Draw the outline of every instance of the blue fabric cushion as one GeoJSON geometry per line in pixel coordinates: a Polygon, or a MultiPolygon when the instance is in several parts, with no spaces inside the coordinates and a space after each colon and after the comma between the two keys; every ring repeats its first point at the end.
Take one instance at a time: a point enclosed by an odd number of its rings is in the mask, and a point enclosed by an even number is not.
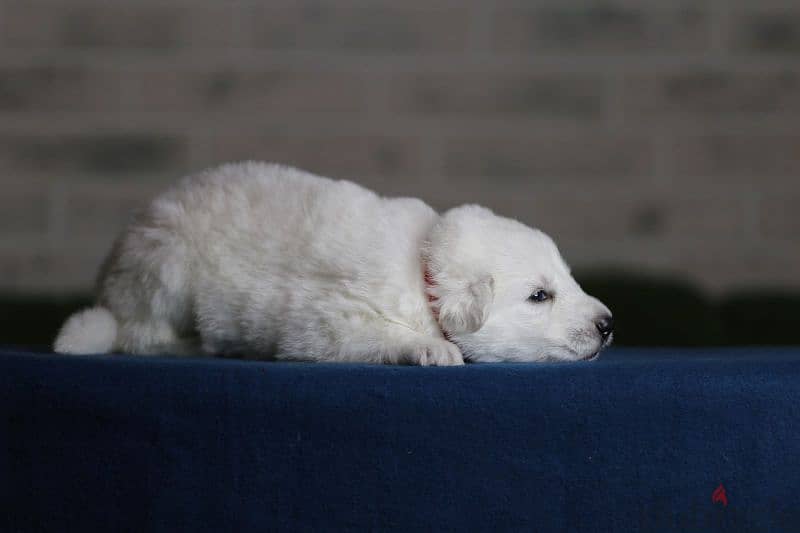
{"type": "Polygon", "coordinates": [[[800,531],[800,510],[795,499],[800,475],[800,349],[672,350],[615,350],[592,363],[493,365],[438,368],[245,362],[213,359],[130,358],[121,356],[65,357],[8,350],[0,352],[0,531],[327,531],[331,530],[462,531],[800,531]]]}

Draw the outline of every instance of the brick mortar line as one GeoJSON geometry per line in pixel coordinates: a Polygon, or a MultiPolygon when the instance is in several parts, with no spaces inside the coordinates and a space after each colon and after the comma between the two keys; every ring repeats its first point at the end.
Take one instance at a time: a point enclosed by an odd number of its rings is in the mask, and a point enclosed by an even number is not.
{"type": "MultiPolygon", "coordinates": [[[[587,8],[594,7],[598,4],[593,0],[540,0],[532,3],[528,0],[498,0],[496,3],[505,8],[533,11],[538,9],[554,7],[587,8]]],[[[481,0],[429,0],[418,4],[406,3],[400,8],[410,11],[429,11],[433,9],[461,8],[468,4],[480,3],[481,0]]],[[[663,0],[616,0],[613,5],[628,8],[638,8],[659,14],[680,11],[681,5],[665,7],[663,0]]],[[[209,7],[218,8],[221,4],[211,1],[199,2],[192,0],[137,0],[136,6],[155,7],[195,7],[204,8],[209,7]]],[[[338,0],[336,9],[350,9],[373,8],[377,5],[383,8],[396,8],[399,4],[391,1],[379,2],[372,0],[338,0]]],[[[786,8],[799,8],[795,0],[760,0],[755,9],[786,8]]],[[[93,0],[81,0],[78,5],[89,7],[126,7],[131,5],[126,1],[93,0]]],[[[247,9],[264,6],[263,0],[228,0],[224,5],[237,9],[247,9]]],[[[297,3],[291,0],[271,1],[270,8],[280,10],[284,9],[295,10],[299,9],[297,3]]],[[[27,5],[62,7],[65,2],[58,0],[26,0],[27,5]]],[[[752,0],[727,0],[728,5],[738,8],[754,8],[752,0]]]]}
{"type": "MultiPolygon", "coordinates": [[[[68,171],[58,175],[57,179],[84,186],[99,184],[113,188],[131,186],[136,183],[143,183],[148,186],[156,186],[164,181],[169,182],[177,175],[175,170],[161,171],[150,173],[141,171],[107,179],[99,179],[97,174],[85,172],[68,171]]],[[[692,183],[698,181],[707,183],[699,190],[700,195],[716,193],[718,187],[724,184],[727,189],[734,188],[734,196],[746,195],[755,190],[750,177],[738,175],[731,178],[727,178],[712,174],[692,173],[684,173],[679,175],[680,182],[692,183]],[[725,182],[733,179],[733,183],[725,182]]],[[[522,174],[490,178],[495,181],[519,185],[520,181],[535,180],[547,191],[558,193],[560,189],[570,189],[569,193],[579,197],[593,198],[594,193],[571,190],[570,179],[583,180],[588,174],[551,173],[545,177],[522,174]]],[[[639,187],[649,190],[669,191],[674,184],[665,183],[653,184],[645,181],[650,174],[637,173],[620,177],[600,176],[604,183],[608,180],[614,180],[625,183],[626,187],[621,193],[624,198],[636,195],[629,190],[639,187]]],[[[2,183],[6,186],[30,186],[30,190],[43,190],[50,186],[50,181],[42,180],[30,185],[28,178],[18,180],[12,179],[2,183]]],[[[487,182],[487,175],[460,173],[457,177],[468,185],[487,182]]],[[[449,179],[454,177],[443,172],[423,172],[418,175],[432,181],[449,179]]],[[[765,197],[776,197],[787,191],[786,183],[782,183],[769,190],[764,191],[765,197]]],[[[765,180],[795,178],[793,174],[759,174],[765,180]]],[[[395,175],[374,174],[378,177],[394,179],[395,175]]],[[[800,181],[796,188],[800,193],[800,181]]]]}
{"type": "MultiPolygon", "coordinates": [[[[734,183],[715,183],[717,189],[724,187],[725,193],[719,193],[710,185],[698,192],[687,189],[674,190],[691,182],[695,175],[680,175],[677,182],[655,184],[647,182],[641,173],[633,177],[599,176],[591,174],[561,174],[539,177],[524,175],[496,177],[481,176],[469,174],[456,176],[463,187],[476,193],[471,201],[481,202],[478,193],[492,188],[492,199],[508,198],[520,193],[520,183],[524,185],[521,190],[528,192],[533,188],[540,194],[552,197],[568,197],[576,202],[591,202],[597,198],[598,191],[612,195],[616,199],[609,205],[627,209],[639,206],[638,198],[644,193],[650,195],[647,203],[662,206],[687,198],[694,199],[724,198],[737,200],[750,206],[769,204],[787,194],[800,194],[800,188],[789,190],[782,183],[789,177],[784,177],[768,191],[754,194],[746,177],[734,183]],[[670,202],[655,201],[669,196],[670,202]]],[[[93,178],[83,175],[74,178],[82,186],[100,184],[110,188],[119,187],[123,191],[109,197],[127,200],[123,188],[138,182],[146,183],[149,193],[140,195],[141,206],[185,176],[225,163],[234,162],[238,160],[225,160],[162,173],[158,176],[140,175],[126,177],[99,175],[93,178]]],[[[741,225],[750,229],[740,236],[749,242],[759,242],[763,239],[773,239],[797,242],[779,233],[765,233],[760,223],[762,210],[747,210],[741,225]]],[[[443,184],[452,182],[454,176],[441,173],[431,174],[424,171],[413,174],[414,182],[396,196],[412,195],[422,181],[434,186],[427,194],[443,193],[443,184]]],[[[37,232],[46,242],[58,246],[65,242],[63,230],[48,225],[43,232],[37,232]]],[[[67,211],[66,195],[55,199],[54,212],[51,221],[63,224],[67,211]]],[[[321,174],[336,179],[349,179],[364,183],[359,173],[325,172],[321,170],[321,174]]],[[[371,176],[379,183],[395,181],[399,177],[379,174],[371,176]]],[[[71,191],[69,198],[97,198],[98,194],[86,194],[79,191],[71,191]]],[[[59,177],[63,189],[71,185],[73,175],[67,173],[59,177]]],[[[697,238],[702,241],[709,235],[720,236],[720,232],[711,230],[697,238]]],[[[49,192],[49,184],[42,184],[34,189],[49,192]]],[[[297,162],[264,159],[265,162],[279,162],[291,165],[297,162]]],[[[691,242],[691,237],[683,236],[681,242],[691,242]]],[[[637,237],[622,235],[623,239],[637,237]]]]}
{"type": "Polygon", "coordinates": [[[79,69],[91,69],[90,72],[99,74],[172,73],[179,75],[202,74],[214,74],[222,71],[237,74],[247,74],[274,71],[282,73],[327,75],[336,74],[359,76],[364,83],[370,83],[374,77],[397,75],[404,76],[429,75],[458,76],[496,75],[501,80],[512,78],[546,78],[550,76],[560,76],[565,79],[593,76],[605,77],[654,76],[666,78],[703,69],[718,71],[734,75],[759,75],[780,74],[788,72],[800,72],[800,64],[795,60],[768,61],[749,64],[740,62],[729,56],[708,55],[703,58],[689,59],[683,62],[660,66],[649,65],[640,67],[622,64],[622,68],[609,69],[597,67],[596,63],[586,64],[592,68],[580,68],[576,65],[551,65],[540,68],[535,65],[528,65],[529,69],[519,70],[486,62],[476,61],[453,70],[442,69],[436,70],[425,68],[415,70],[369,69],[351,69],[346,66],[310,65],[265,63],[242,65],[224,61],[209,63],[188,64],[177,61],[166,65],[163,59],[136,64],[120,65],[118,60],[112,63],[97,62],[90,58],[71,58],[37,57],[21,63],[17,58],[12,59],[0,57],[0,69],[40,69],[44,68],[79,69]]]}
{"type": "Polygon", "coordinates": [[[584,73],[631,72],[654,73],[689,67],[726,69],[734,72],[755,73],[779,70],[796,70],[800,67],[794,57],[748,54],[716,56],[684,54],[592,55],[547,55],[534,58],[524,55],[495,54],[474,56],[465,54],[445,55],[424,54],[364,55],[340,53],[332,54],[312,50],[270,52],[247,48],[222,50],[217,48],[135,49],[113,50],[48,48],[16,49],[7,47],[0,50],[0,67],[62,66],[105,67],[115,70],[163,69],[188,71],[215,68],[253,70],[282,68],[292,71],[371,73],[376,72],[409,73],[445,73],[449,74],[497,72],[523,75],[526,69],[535,69],[529,74],[563,73],[584,73]]]}
{"type": "Polygon", "coordinates": [[[715,135],[738,137],[799,137],[796,116],[777,112],[768,117],[688,115],[684,118],[652,114],[657,123],[634,122],[621,125],[605,120],[602,116],[594,119],[537,117],[521,118],[512,114],[493,114],[491,118],[471,117],[460,115],[418,116],[386,110],[377,114],[303,112],[280,114],[272,112],[260,117],[244,110],[209,114],[195,111],[173,112],[131,112],[109,113],[57,112],[35,113],[0,113],[0,133],[8,135],[34,135],[43,139],[60,135],[93,132],[99,136],[132,133],[145,133],[155,135],[182,135],[213,124],[216,132],[233,132],[250,135],[269,134],[271,127],[275,126],[275,134],[282,133],[294,136],[335,137],[358,135],[376,135],[404,138],[426,135],[473,138],[486,138],[524,135],[528,137],[609,135],[634,136],[669,128],[669,136],[689,136],[699,138],[715,135]]]}
{"type": "Polygon", "coordinates": [[[729,56],[730,20],[730,13],[729,4],[730,0],[713,0],[710,7],[712,24],[711,31],[711,50],[716,54],[725,57],[729,56]]]}
{"type": "Polygon", "coordinates": [[[493,47],[492,44],[495,31],[494,18],[494,5],[486,2],[477,1],[470,6],[470,12],[467,35],[467,50],[473,54],[480,56],[491,53],[493,47]]]}
{"type": "MultiPolygon", "coordinates": [[[[130,6],[151,8],[158,7],[172,8],[177,7],[194,7],[199,9],[210,8],[229,7],[233,10],[246,10],[265,7],[263,0],[227,0],[223,3],[211,1],[199,2],[192,0],[138,0],[132,4],[128,1],[92,0],[83,0],[73,3],[83,7],[120,7],[125,8],[130,6]]],[[[461,8],[468,4],[480,2],[480,0],[428,0],[423,3],[416,4],[412,2],[401,3],[387,0],[380,2],[373,0],[337,0],[335,7],[326,6],[332,11],[381,7],[382,8],[395,9],[399,6],[401,10],[412,11],[426,11],[461,8]]],[[[307,6],[303,4],[292,0],[273,0],[267,5],[268,9],[301,11],[307,6]]],[[[25,0],[25,4],[44,7],[64,7],[64,2],[60,0],[25,0]]],[[[522,0],[502,0],[503,4],[510,7],[530,5],[522,0]]],[[[562,5],[557,0],[551,0],[552,5],[562,5]]],[[[621,0],[636,5],[634,0],[621,0]]],[[[648,0],[653,2],[652,6],[658,5],[657,0],[648,0]]],[[[569,0],[571,2],[586,0],[569,0]]]]}
{"type": "Polygon", "coordinates": [[[603,77],[602,90],[602,100],[605,104],[605,114],[609,129],[613,130],[617,130],[625,128],[627,124],[626,119],[625,91],[623,90],[624,82],[623,78],[613,73],[608,73],[603,77]]]}
{"type": "Polygon", "coordinates": [[[661,130],[655,130],[651,136],[653,158],[652,165],[653,171],[651,177],[651,183],[663,187],[671,181],[671,177],[675,175],[672,162],[674,145],[671,136],[667,135],[661,130]]]}

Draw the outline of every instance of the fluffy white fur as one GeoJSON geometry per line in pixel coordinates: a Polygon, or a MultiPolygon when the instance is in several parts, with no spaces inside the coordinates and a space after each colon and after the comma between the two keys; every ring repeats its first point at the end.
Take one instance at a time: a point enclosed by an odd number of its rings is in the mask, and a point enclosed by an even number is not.
{"type": "Polygon", "coordinates": [[[117,323],[113,315],[106,308],[96,307],[78,312],[69,317],[61,329],[54,346],[55,351],[61,353],[104,353],[112,350],[117,334],[117,323]]]}
{"type": "Polygon", "coordinates": [[[136,217],[115,244],[100,273],[98,307],[75,314],[64,325],[55,343],[55,350],[66,354],[107,352],[227,355],[260,358],[450,365],[471,361],[502,361],[580,360],[596,356],[610,339],[601,336],[595,323],[610,312],[597,300],[585,294],[571,276],[551,239],[541,232],[472,204],[439,214],[417,198],[383,198],[351,182],[329,180],[290,167],[250,162],[221,166],[184,179],[136,217]],[[530,294],[543,288],[553,296],[545,302],[529,301],[530,294]],[[426,267],[434,284],[428,288],[423,275],[426,267]],[[428,291],[437,299],[429,303],[428,291]]]}

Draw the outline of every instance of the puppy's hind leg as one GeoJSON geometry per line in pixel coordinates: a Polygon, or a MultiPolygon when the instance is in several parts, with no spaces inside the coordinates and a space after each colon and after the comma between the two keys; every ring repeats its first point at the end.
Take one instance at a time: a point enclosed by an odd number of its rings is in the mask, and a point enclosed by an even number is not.
{"type": "Polygon", "coordinates": [[[117,318],[118,330],[114,350],[134,354],[148,355],[159,354],[186,355],[196,348],[188,274],[189,260],[187,249],[180,237],[168,228],[141,225],[133,228],[116,244],[101,273],[99,301],[117,318]]]}
{"type": "Polygon", "coordinates": [[[178,335],[173,327],[166,321],[154,321],[148,322],[141,321],[137,322],[125,322],[120,325],[116,344],[117,350],[126,353],[141,355],[202,356],[199,340],[193,337],[182,337],[178,335]]]}

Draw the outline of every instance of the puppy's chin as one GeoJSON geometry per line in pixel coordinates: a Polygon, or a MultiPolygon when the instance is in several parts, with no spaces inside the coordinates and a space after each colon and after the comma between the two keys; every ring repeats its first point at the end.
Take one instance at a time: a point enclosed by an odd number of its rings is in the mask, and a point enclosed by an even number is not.
{"type": "Polygon", "coordinates": [[[563,345],[552,345],[538,354],[528,358],[522,358],[534,362],[568,362],[591,361],[596,360],[599,356],[604,346],[598,344],[591,347],[575,347],[563,345]]]}
{"type": "Polygon", "coordinates": [[[587,353],[581,353],[571,352],[569,357],[551,357],[548,361],[555,362],[576,362],[593,361],[597,359],[600,354],[600,350],[595,351],[587,353]]]}
{"type": "Polygon", "coordinates": [[[593,361],[599,358],[600,354],[600,350],[597,351],[581,358],[579,361],[593,361]]]}
{"type": "Polygon", "coordinates": [[[597,349],[582,357],[578,360],[585,361],[593,361],[599,358],[603,350],[610,346],[613,341],[613,333],[605,341],[601,342],[597,349]]]}
{"type": "Polygon", "coordinates": [[[573,362],[581,360],[586,356],[584,352],[580,352],[571,347],[563,345],[558,346],[552,346],[544,352],[542,356],[537,359],[537,360],[545,362],[573,362]]]}
{"type": "Polygon", "coordinates": [[[598,359],[603,349],[610,344],[611,336],[607,341],[602,343],[598,341],[578,346],[556,343],[551,340],[542,339],[540,343],[524,344],[511,343],[500,346],[475,345],[464,342],[463,338],[455,338],[456,344],[461,344],[464,357],[468,362],[478,363],[495,362],[510,362],[531,363],[542,362],[557,363],[587,361],[593,361],[598,359]]]}
{"type": "Polygon", "coordinates": [[[602,349],[598,349],[593,351],[580,353],[571,351],[568,356],[551,356],[546,360],[550,362],[578,362],[593,361],[599,358],[602,349]]]}
{"type": "Polygon", "coordinates": [[[575,357],[571,360],[580,361],[593,361],[599,358],[602,352],[612,344],[613,340],[613,334],[610,334],[605,340],[598,342],[592,347],[588,348],[584,347],[574,350],[575,357]]]}

